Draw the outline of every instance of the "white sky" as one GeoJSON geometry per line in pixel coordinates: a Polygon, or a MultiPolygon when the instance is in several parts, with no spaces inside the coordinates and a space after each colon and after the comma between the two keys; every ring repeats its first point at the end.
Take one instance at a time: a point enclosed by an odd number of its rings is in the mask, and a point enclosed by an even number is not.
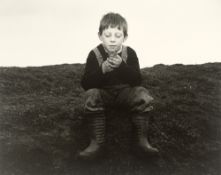
{"type": "Polygon", "coordinates": [[[108,12],[118,12],[127,19],[129,26],[129,36],[125,44],[130,46],[136,50],[140,63],[141,67],[148,67],[159,63],[166,64],[174,64],[178,63],[187,64],[200,64],[210,62],[221,62],[221,0],[107,0],[6,0],[0,0],[0,66],[35,66],[50,65],[68,63],[85,63],[88,54],[90,50],[100,43],[97,34],[100,20],[102,16],[108,12]]]}

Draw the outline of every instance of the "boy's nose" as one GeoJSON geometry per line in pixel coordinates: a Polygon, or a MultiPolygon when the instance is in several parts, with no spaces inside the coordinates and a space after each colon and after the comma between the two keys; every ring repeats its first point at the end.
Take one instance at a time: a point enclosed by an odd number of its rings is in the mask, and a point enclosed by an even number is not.
{"type": "Polygon", "coordinates": [[[111,37],[110,41],[113,42],[117,41],[116,40],[115,37],[111,37]]]}

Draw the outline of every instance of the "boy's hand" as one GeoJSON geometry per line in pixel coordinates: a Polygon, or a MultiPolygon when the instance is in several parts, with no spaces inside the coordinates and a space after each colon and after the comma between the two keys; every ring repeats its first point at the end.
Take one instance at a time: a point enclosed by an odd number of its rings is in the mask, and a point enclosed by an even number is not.
{"type": "Polygon", "coordinates": [[[118,55],[114,56],[116,57],[109,57],[107,60],[112,68],[118,68],[122,62],[122,58],[118,55]]]}
{"type": "Polygon", "coordinates": [[[108,60],[107,60],[103,62],[102,65],[102,71],[105,75],[105,73],[113,71],[114,69],[110,64],[108,60]]]}

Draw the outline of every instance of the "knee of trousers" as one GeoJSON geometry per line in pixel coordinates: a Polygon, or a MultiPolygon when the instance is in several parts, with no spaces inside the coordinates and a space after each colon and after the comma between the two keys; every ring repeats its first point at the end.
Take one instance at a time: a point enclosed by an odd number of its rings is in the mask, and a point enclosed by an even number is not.
{"type": "Polygon", "coordinates": [[[104,107],[103,100],[101,94],[100,89],[95,88],[87,90],[85,96],[86,96],[84,109],[85,113],[102,112],[104,111],[104,107]]]}
{"type": "Polygon", "coordinates": [[[131,98],[131,102],[130,106],[131,112],[133,112],[144,113],[152,110],[153,108],[152,103],[154,99],[150,94],[148,90],[146,88],[139,86],[132,88],[131,98]]]}

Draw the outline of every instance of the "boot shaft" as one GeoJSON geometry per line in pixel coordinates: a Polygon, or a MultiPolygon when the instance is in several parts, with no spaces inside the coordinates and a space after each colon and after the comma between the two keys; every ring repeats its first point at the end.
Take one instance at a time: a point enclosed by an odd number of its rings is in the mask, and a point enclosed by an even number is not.
{"type": "Polygon", "coordinates": [[[136,133],[138,137],[146,137],[148,128],[148,117],[144,115],[135,115],[132,117],[132,121],[134,125],[136,133]]]}
{"type": "Polygon", "coordinates": [[[90,138],[94,140],[99,144],[100,144],[100,145],[104,143],[105,139],[105,135],[106,129],[105,124],[106,126],[105,121],[105,115],[103,113],[99,113],[97,114],[87,114],[87,120],[89,128],[90,136],[90,138]]]}

